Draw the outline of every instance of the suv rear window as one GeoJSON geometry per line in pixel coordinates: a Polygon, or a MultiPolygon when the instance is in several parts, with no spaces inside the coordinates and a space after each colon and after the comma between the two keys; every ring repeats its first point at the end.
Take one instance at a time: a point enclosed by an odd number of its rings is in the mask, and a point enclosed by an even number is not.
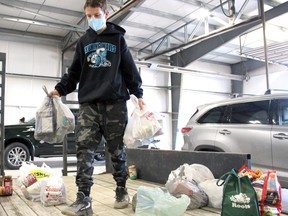
{"type": "Polygon", "coordinates": [[[269,100],[267,101],[263,101],[251,102],[236,104],[231,105],[230,123],[245,124],[269,124],[269,117],[268,112],[269,104],[269,100]]]}
{"type": "Polygon", "coordinates": [[[222,107],[217,107],[212,109],[203,115],[198,121],[198,123],[222,123],[222,120],[225,112],[226,106],[220,106],[222,107]]]}

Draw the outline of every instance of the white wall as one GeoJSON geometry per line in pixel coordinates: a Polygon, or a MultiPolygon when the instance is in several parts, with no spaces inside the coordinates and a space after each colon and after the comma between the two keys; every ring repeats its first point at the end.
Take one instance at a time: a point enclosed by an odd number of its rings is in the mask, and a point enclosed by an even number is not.
{"type": "MultiPolygon", "coordinates": [[[[248,81],[244,81],[243,88],[243,93],[248,94],[252,94],[259,95],[264,94],[267,89],[266,76],[266,72],[265,68],[261,68],[250,72],[250,78],[248,81]]],[[[288,87],[287,83],[288,77],[288,68],[283,66],[277,65],[269,65],[268,67],[268,71],[269,89],[284,90],[288,91],[288,87]]]]}
{"type": "Polygon", "coordinates": [[[5,103],[5,117],[4,121],[6,125],[11,124],[17,124],[20,118],[25,117],[27,120],[35,115],[35,112],[37,108],[41,103],[45,96],[42,86],[46,84],[47,90],[53,90],[56,83],[56,79],[43,79],[35,77],[37,76],[59,77],[61,73],[61,50],[56,43],[56,45],[45,45],[37,43],[37,44],[29,42],[18,42],[6,40],[0,40],[0,52],[6,53],[6,68],[5,103]],[[24,75],[33,75],[28,77],[24,75]]]}

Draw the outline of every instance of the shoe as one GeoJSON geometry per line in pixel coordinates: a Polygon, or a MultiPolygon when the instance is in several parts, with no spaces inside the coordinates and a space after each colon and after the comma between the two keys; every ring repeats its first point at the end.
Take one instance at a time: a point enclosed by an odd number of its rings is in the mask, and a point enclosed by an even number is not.
{"type": "Polygon", "coordinates": [[[93,215],[91,199],[92,198],[85,196],[86,195],[82,192],[78,192],[77,194],[77,198],[75,202],[71,204],[68,208],[61,211],[62,214],[72,216],[91,216],[93,215]]]}
{"type": "Polygon", "coordinates": [[[127,192],[127,189],[123,187],[118,186],[116,189],[116,194],[115,198],[116,198],[114,205],[115,210],[116,209],[120,209],[128,207],[128,206],[130,199],[130,198],[127,192]]]}

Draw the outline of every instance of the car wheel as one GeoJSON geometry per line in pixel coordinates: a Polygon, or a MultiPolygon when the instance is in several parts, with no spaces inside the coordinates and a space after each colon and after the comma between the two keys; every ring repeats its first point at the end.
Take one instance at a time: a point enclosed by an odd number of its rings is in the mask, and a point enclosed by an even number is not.
{"type": "Polygon", "coordinates": [[[4,155],[4,159],[5,165],[7,169],[13,169],[11,170],[19,169],[24,161],[28,161],[30,158],[30,154],[28,149],[24,144],[17,142],[16,142],[9,145],[5,148],[4,155]]]}
{"type": "Polygon", "coordinates": [[[105,159],[105,153],[99,153],[95,155],[95,159],[98,161],[104,161],[105,159]]]}

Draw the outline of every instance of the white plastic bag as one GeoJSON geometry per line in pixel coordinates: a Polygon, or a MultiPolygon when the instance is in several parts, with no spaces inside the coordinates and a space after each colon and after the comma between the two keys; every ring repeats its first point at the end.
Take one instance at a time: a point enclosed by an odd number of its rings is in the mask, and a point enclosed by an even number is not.
{"type": "Polygon", "coordinates": [[[52,136],[54,134],[56,126],[56,110],[54,109],[52,97],[46,96],[48,97],[45,97],[42,103],[36,112],[35,127],[35,134],[34,132],[35,139],[41,140],[48,136],[52,136]]]}
{"type": "Polygon", "coordinates": [[[48,143],[58,143],[63,142],[65,135],[69,133],[72,133],[75,127],[75,120],[74,116],[72,112],[67,105],[63,104],[60,97],[56,96],[49,96],[48,92],[45,86],[43,88],[47,95],[41,105],[38,109],[36,113],[36,117],[34,137],[37,140],[42,140],[48,143]]]}
{"type": "Polygon", "coordinates": [[[19,171],[20,171],[19,176],[17,182],[20,187],[23,194],[25,198],[34,201],[40,201],[41,183],[43,181],[47,178],[52,175],[54,175],[54,171],[47,165],[44,162],[41,167],[39,167],[31,163],[31,164],[24,163],[20,168],[19,171]]]}
{"type": "Polygon", "coordinates": [[[208,197],[206,193],[198,187],[197,183],[195,181],[187,180],[184,175],[185,170],[185,166],[180,166],[180,171],[177,175],[174,170],[172,173],[174,175],[174,179],[172,179],[166,182],[165,187],[169,192],[171,194],[176,197],[177,197],[183,194],[187,195],[190,199],[190,203],[188,207],[188,209],[195,209],[209,205],[208,204],[208,197]]]}
{"type": "Polygon", "coordinates": [[[221,186],[219,186],[215,183],[219,180],[217,179],[209,179],[207,180],[202,182],[198,185],[200,189],[201,189],[208,195],[209,201],[208,206],[211,207],[220,209],[222,208],[223,190],[223,185],[221,186]]]}
{"type": "Polygon", "coordinates": [[[180,196],[182,197],[177,198],[171,195],[168,191],[164,191],[160,188],[155,188],[143,186],[140,186],[137,191],[137,200],[135,216],[182,216],[186,210],[190,202],[190,198],[185,195],[180,196]]]}
{"type": "Polygon", "coordinates": [[[135,95],[130,95],[132,101],[135,106],[135,108],[132,113],[130,118],[128,119],[128,123],[126,127],[123,139],[124,143],[126,144],[128,148],[134,147],[138,147],[139,146],[135,146],[135,141],[138,140],[148,139],[154,136],[156,133],[162,129],[162,127],[154,112],[149,111],[147,105],[144,106],[142,110],[141,111],[138,105],[138,100],[135,95]]]}
{"type": "Polygon", "coordinates": [[[175,174],[177,175],[176,176],[180,173],[181,169],[181,168],[183,165],[185,169],[184,176],[187,180],[192,181],[194,180],[198,184],[209,179],[214,179],[214,176],[210,169],[204,165],[195,163],[190,165],[186,163],[183,164],[175,170],[171,172],[168,178],[168,180],[171,180],[175,178],[175,174]],[[173,172],[175,173],[174,175],[173,172]]]}
{"type": "Polygon", "coordinates": [[[41,185],[40,200],[44,206],[53,206],[63,204],[65,204],[67,199],[66,190],[66,188],[63,180],[60,176],[54,175],[52,176],[51,176],[44,181],[42,181],[41,185]]]}

